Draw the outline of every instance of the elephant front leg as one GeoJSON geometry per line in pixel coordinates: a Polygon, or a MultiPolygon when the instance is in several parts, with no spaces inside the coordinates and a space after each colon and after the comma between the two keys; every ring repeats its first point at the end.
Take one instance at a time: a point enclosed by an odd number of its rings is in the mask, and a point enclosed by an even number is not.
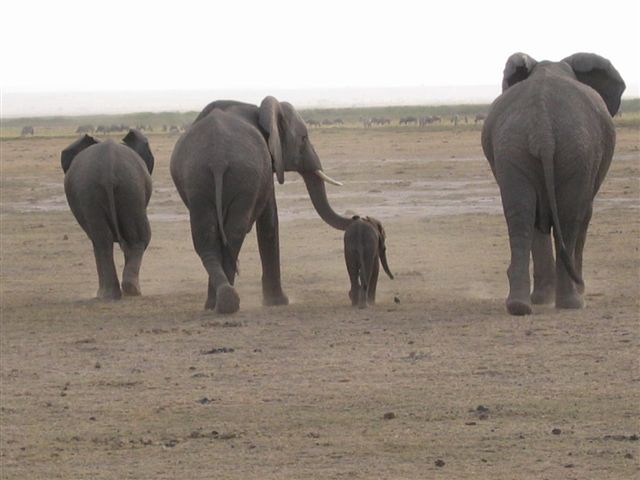
{"type": "Polygon", "coordinates": [[[98,241],[93,241],[94,254],[96,262],[99,284],[99,288],[96,296],[101,299],[114,300],[119,300],[122,296],[113,257],[113,238],[109,235],[105,235],[98,241]]]}
{"type": "Polygon", "coordinates": [[[547,304],[552,303],[555,299],[556,279],[551,234],[546,234],[534,229],[532,245],[533,271],[534,286],[530,301],[534,304],[547,304]]]}
{"type": "Polygon", "coordinates": [[[289,303],[288,298],[282,290],[280,264],[279,231],[276,202],[275,201],[275,196],[272,196],[269,203],[256,221],[256,231],[263,273],[262,278],[263,304],[267,306],[280,305],[286,305],[289,303]]]}

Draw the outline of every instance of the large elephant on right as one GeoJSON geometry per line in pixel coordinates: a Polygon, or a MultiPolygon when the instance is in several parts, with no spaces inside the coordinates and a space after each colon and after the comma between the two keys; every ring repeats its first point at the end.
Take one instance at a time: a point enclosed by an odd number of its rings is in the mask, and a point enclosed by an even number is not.
{"type": "Polygon", "coordinates": [[[506,304],[509,314],[522,315],[531,313],[531,304],[551,303],[555,299],[556,308],[582,308],[584,288],[582,276],[583,249],[592,212],[593,200],[610,166],[615,144],[615,130],[612,118],[618,111],[625,83],[610,61],[595,54],[577,53],[559,62],[537,61],[523,53],[515,53],[508,59],[504,71],[502,86],[503,93],[495,100],[485,121],[482,133],[482,146],[500,189],[510,242],[511,260],[507,273],[510,288],[506,304]],[[530,254],[533,258],[534,289],[531,294],[529,267],[530,254]],[[552,228],[557,257],[554,263],[550,232],[552,228]]]}

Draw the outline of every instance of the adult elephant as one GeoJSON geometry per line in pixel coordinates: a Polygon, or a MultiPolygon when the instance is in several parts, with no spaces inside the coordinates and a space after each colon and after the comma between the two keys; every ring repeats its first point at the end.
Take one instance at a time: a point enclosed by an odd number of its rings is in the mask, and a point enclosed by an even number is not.
{"type": "Polygon", "coordinates": [[[139,274],[143,254],[150,240],[151,233],[146,213],[146,209],[152,192],[151,174],[154,166],[154,159],[147,140],[139,131],[132,129],[123,139],[124,144],[119,144],[111,140],[100,142],[87,134],[71,144],[61,153],[61,164],[65,173],[64,186],[68,203],[76,219],[91,241],[93,246],[99,281],[98,298],[120,300],[123,291],[126,295],[140,295],[139,274]],[[125,261],[121,291],[113,257],[113,245],[117,241],[124,253],[125,261]]]}
{"type": "Polygon", "coordinates": [[[517,315],[531,314],[531,303],[538,304],[555,302],[556,308],[582,308],[584,287],[582,276],[583,251],[594,198],[609,168],[615,146],[615,132],[612,117],[618,111],[625,84],[618,72],[607,59],[591,53],[577,53],[559,62],[537,61],[524,53],[516,53],[509,58],[505,66],[502,87],[503,93],[493,103],[482,130],[482,147],[499,186],[510,240],[511,258],[508,274],[510,288],[506,306],[509,313],[517,315]],[[530,295],[529,259],[532,254],[534,268],[534,288],[530,295]],[[550,233],[552,227],[557,257],[554,263],[550,233]]]}
{"type": "Polygon", "coordinates": [[[233,313],[239,309],[239,296],[233,287],[238,255],[245,237],[255,222],[263,273],[262,279],[263,301],[264,305],[285,305],[288,300],[281,287],[278,220],[273,178],[274,171],[279,183],[284,183],[284,171],[297,171],[303,177],[314,207],[323,220],[334,228],[345,230],[352,219],[334,213],[327,199],[324,181],[339,184],[323,173],[321,163],[309,139],[305,123],[292,105],[269,96],[258,106],[232,101],[217,101],[206,106],[190,127],[178,140],[173,152],[170,165],[171,175],[181,197],[189,210],[193,244],[209,275],[208,292],[205,309],[214,309],[220,313],[233,313]]]}

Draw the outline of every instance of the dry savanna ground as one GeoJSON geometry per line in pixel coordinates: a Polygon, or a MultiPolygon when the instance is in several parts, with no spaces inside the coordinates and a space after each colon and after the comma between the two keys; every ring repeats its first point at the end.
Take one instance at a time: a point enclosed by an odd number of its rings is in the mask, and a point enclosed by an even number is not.
{"type": "Polygon", "coordinates": [[[640,139],[637,129],[621,128],[614,162],[596,203],[585,255],[586,310],[557,312],[552,306],[537,307],[529,318],[509,317],[504,308],[508,246],[498,193],[479,145],[479,130],[422,131],[412,128],[340,129],[312,130],[311,137],[328,173],[346,184],[328,189],[335,210],[378,216],[387,228],[389,264],[397,279],[380,278],[378,304],[365,310],[352,309],[347,296],[348,280],[342,252],[342,235],[318,219],[297,174],[287,174],[287,182],[277,188],[280,217],[283,283],[292,303],[286,307],[261,307],[259,258],[253,231],[242,248],[238,284],[242,311],[230,317],[203,312],[207,277],[191,245],[188,217],[168,176],[168,160],[177,136],[156,134],[149,136],[155,155],[154,190],[149,209],[153,237],[140,274],[143,296],[115,302],[96,302],[97,279],[90,243],[69,212],[63,192],[59,154],[71,138],[28,138],[1,141],[1,337],[0,476],[4,479],[143,479],[493,478],[638,479],[640,426],[638,346],[640,299],[640,139]]]}

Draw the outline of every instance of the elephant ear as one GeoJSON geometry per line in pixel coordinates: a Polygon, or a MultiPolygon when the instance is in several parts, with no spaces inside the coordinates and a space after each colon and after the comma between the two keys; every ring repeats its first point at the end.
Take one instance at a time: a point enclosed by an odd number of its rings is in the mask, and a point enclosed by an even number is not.
{"type": "Polygon", "coordinates": [[[136,152],[144,161],[150,174],[152,173],[154,166],[154,158],[149,145],[148,139],[137,129],[130,129],[127,135],[123,139],[124,144],[136,152]]]}
{"type": "Polygon", "coordinates": [[[592,53],[577,53],[563,59],[573,70],[578,80],[596,90],[603,99],[612,117],[618,112],[621,100],[621,96],[626,87],[625,83],[619,73],[608,59],[592,53]]]}
{"type": "Polygon", "coordinates": [[[281,109],[280,104],[277,99],[271,96],[266,96],[262,102],[259,109],[259,123],[262,128],[268,135],[268,147],[272,158],[274,171],[280,184],[284,184],[284,163],[282,150],[280,125],[281,109]]]}
{"type": "Polygon", "coordinates": [[[83,150],[95,144],[100,142],[87,134],[86,134],[71,144],[65,149],[61,153],[61,165],[64,173],[66,174],[71,164],[73,159],[83,150]]]}
{"type": "Polygon", "coordinates": [[[510,56],[507,61],[503,73],[502,90],[503,92],[515,84],[527,78],[531,73],[537,63],[537,61],[525,53],[518,52],[510,56]]]}

